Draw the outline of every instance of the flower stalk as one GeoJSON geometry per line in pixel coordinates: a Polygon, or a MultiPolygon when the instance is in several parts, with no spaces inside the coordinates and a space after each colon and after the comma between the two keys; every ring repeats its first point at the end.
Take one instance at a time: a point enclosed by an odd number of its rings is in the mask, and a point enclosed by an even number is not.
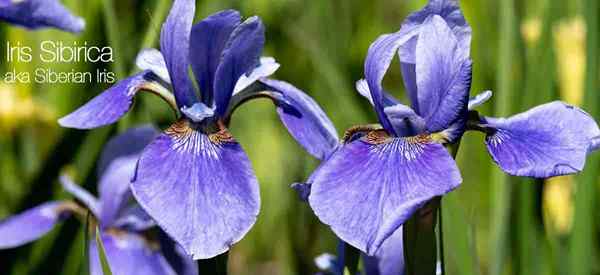
{"type": "Polygon", "coordinates": [[[198,260],[197,262],[198,270],[198,274],[206,274],[223,275],[227,275],[228,256],[228,252],[219,255],[215,257],[208,259],[198,260]]]}

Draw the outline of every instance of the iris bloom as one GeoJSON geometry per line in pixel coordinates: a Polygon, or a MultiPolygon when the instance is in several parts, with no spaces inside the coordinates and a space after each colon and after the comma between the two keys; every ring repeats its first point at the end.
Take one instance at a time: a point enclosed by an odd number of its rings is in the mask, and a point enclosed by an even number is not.
{"type": "MultiPolygon", "coordinates": [[[[62,186],[86,207],[85,208],[72,201],[53,201],[45,203],[0,222],[0,248],[5,249],[20,246],[40,238],[47,233],[59,222],[74,214],[85,220],[87,211],[91,213],[98,224],[107,259],[112,271],[116,274],[187,274],[191,275],[196,274],[194,263],[170,240],[163,238],[159,241],[148,237],[145,232],[154,227],[155,223],[149,217],[138,205],[129,203],[131,196],[129,181],[133,176],[138,155],[145,144],[152,140],[158,133],[153,127],[143,127],[131,130],[109,141],[101,157],[98,168],[100,179],[98,187],[100,198],[96,198],[66,177],[61,177],[62,186]]],[[[91,274],[102,274],[95,240],[91,238],[89,248],[91,274]]]]}
{"type": "MultiPolygon", "coordinates": [[[[313,132],[320,131],[319,124],[310,121],[320,119],[311,112],[317,106],[314,101],[296,89],[289,89],[288,83],[264,78],[274,72],[280,66],[271,58],[260,58],[264,42],[264,27],[259,17],[250,17],[242,23],[238,11],[229,10],[215,13],[193,26],[195,0],[175,0],[161,33],[161,50],[145,50],[138,57],[137,63],[144,71],[121,81],[69,115],[59,120],[61,126],[84,129],[94,128],[115,122],[128,111],[137,92],[144,90],[156,93],[168,102],[180,118],[147,146],[139,159],[136,176],[132,184],[133,193],[140,204],[155,221],[195,259],[210,258],[226,251],[250,230],[259,212],[260,203],[258,182],[245,152],[227,129],[231,114],[241,103],[257,97],[269,97],[276,104],[278,113],[286,126],[302,144],[313,143],[313,132]],[[187,73],[190,65],[200,91],[199,97],[187,73]]],[[[316,146],[311,153],[324,154],[316,146]]]]}
{"type": "Polygon", "coordinates": [[[85,23],[83,19],[74,15],[69,11],[57,0],[0,0],[0,21],[5,21],[9,23],[30,29],[51,28],[55,28],[70,32],[79,33],[84,29],[85,23]]]}
{"type": "Polygon", "coordinates": [[[508,118],[495,118],[482,116],[472,109],[491,98],[491,92],[485,92],[469,100],[471,73],[470,47],[471,31],[455,0],[431,0],[425,8],[409,16],[398,32],[381,36],[370,46],[364,67],[365,79],[357,82],[357,90],[371,101],[381,126],[362,126],[349,129],[341,146],[332,147],[332,152],[309,178],[309,185],[296,185],[306,193],[313,210],[322,222],[330,226],[339,238],[369,255],[376,255],[386,240],[390,238],[413,213],[431,199],[445,194],[458,187],[463,180],[455,162],[443,145],[457,141],[467,129],[486,133],[485,144],[494,161],[507,173],[512,175],[543,178],[579,172],[583,169],[587,153],[597,148],[600,131],[593,118],[580,109],[561,102],[548,103],[508,118]],[[399,56],[404,82],[413,107],[402,104],[383,90],[382,80],[395,55],[399,56]]]}

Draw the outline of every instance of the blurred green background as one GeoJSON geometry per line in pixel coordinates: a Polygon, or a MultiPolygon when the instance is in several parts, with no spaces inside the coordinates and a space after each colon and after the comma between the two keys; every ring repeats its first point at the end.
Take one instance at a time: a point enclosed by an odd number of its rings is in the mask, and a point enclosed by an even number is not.
{"type": "MultiPolygon", "coordinates": [[[[507,177],[495,166],[485,150],[481,133],[467,133],[457,156],[464,180],[461,187],[443,199],[446,274],[472,274],[600,274],[597,212],[599,156],[589,157],[585,174],[543,181],[507,177]]],[[[520,112],[540,103],[560,99],[583,107],[600,121],[598,54],[599,0],[564,1],[560,0],[461,0],[461,7],[473,30],[472,57],[474,61],[472,95],[487,89],[495,90],[494,98],[479,110],[485,114],[506,115],[520,112]]],[[[378,35],[396,31],[406,16],[424,5],[426,0],[212,0],[198,2],[197,20],[224,8],[239,9],[244,16],[259,15],[265,21],[267,36],[265,55],[274,56],[282,66],[274,77],[293,83],[315,98],[334,122],[340,134],[352,125],[376,122],[376,118],[368,103],[354,91],[354,82],[363,76],[363,61],[369,45],[378,35]]],[[[108,85],[86,84],[0,84],[0,219],[52,199],[70,198],[57,183],[59,173],[68,172],[80,183],[95,193],[95,165],[99,152],[109,137],[133,125],[152,121],[164,129],[174,118],[167,105],[151,94],[139,96],[133,112],[117,125],[89,131],[62,130],[55,121],[105,89],[108,85]]],[[[260,181],[262,206],[258,221],[250,232],[230,253],[230,274],[312,274],[317,270],[312,259],[324,252],[335,253],[336,238],[325,225],[320,224],[307,205],[300,202],[289,184],[305,180],[318,163],[298,146],[278,120],[271,101],[259,100],[243,106],[233,117],[231,129],[248,153],[260,181]]],[[[92,71],[105,67],[123,77],[133,71],[135,55],[143,47],[156,46],[159,29],[172,1],[157,0],[151,1],[65,0],[68,7],[88,21],[86,31],[78,36],[53,30],[29,32],[0,22],[0,41],[12,41],[36,47],[43,40],[77,41],[99,46],[110,45],[115,50],[116,62],[109,64],[70,63],[43,65],[36,57],[32,63],[0,63],[0,73],[12,70],[32,72],[38,66],[60,70],[92,71]]],[[[71,218],[38,242],[15,249],[0,251],[0,274],[80,274],[83,261],[83,225],[71,218]]],[[[401,98],[405,98],[397,59],[385,80],[386,88],[401,98]]],[[[0,43],[0,54],[6,50],[6,43],[0,43]]]]}

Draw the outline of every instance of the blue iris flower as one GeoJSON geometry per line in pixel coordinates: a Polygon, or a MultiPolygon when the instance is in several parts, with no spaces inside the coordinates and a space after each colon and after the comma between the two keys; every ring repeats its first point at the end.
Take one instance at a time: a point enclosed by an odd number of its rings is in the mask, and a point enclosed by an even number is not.
{"type": "MultiPolygon", "coordinates": [[[[4,220],[0,222],[0,250],[20,246],[40,238],[50,231],[57,223],[74,214],[85,220],[88,212],[93,216],[92,220],[97,222],[109,265],[115,274],[148,275],[165,275],[177,274],[192,275],[197,274],[194,262],[171,240],[162,233],[159,238],[152,238],[147,232],[156,227],[155,223],[136,203],[131,203],[130,180],[134,175],[137,159],[141,149],[157,135],[158,131],[151,127],[141,127],[132,129],[112,139],[105,148],[100,159],[98,168],[100,179],[98,186],[100,196],[99,200],[65,176],[61,177],[62,186],[82,204],[71,201],[54,201],[45,203],[4,220]]],[[[103,273],[99,259],[95,239],[91,237],[89,245],[90,274],[98,275],[103,273]]]]}
{"type": "MultiPolygon", "coordinates": [[[[58,120],[63,127],[91,129],[115,122],[129,110],[137,93],[145,90],[158,95],[168,103],[178,115],[178,119],[146,147],[139,159],[136,175],[132,185],[133,194],[147,213],[195,259],[211,258],[226,251],[246,234],[256,221],[260,206],[259,186],[249,160],[242,148],[228,130],[231,115],[237,107],[251,99],[265,97],[272,100],[282,121],[301,144],[312,144],[322,130],[319,122],[325,114],[315,115],[313,110],[320,110],[313,100],[287,83],[267,78],[280,66],[273,58],[261,57],[265,39],[262,21],[255,16],[242,21],[239,12],[232,10],[218,12],[193,25],[195,0],[175,0],[161,32],[160,50],[146,49],[139,54],[136,63],[143,71],[119,82],[72,113],[58,120]],[[188,74],[190,69],[197,82],[195,86],[188,74]]],[[[321,157],[329,147],[337,142],[337,137],[327,143],[309,147],[311,153],[321,157]]],[[[336,131],[330,127],[324,131],[336,131]]]]}
{"type": "MultiPolygon", "coordinates": [[[[579,108],[557,101],[541,105],[525,112],[506,118],[494,118],[481,115],[473,109],[490,99],[492,93],[488,91],[470,99],[471,73],[470,44],[472,32],[455,0],[431,0],[423,9],[410,15],[397,33],[381,35],[369,48],[364,67],[365,79],[357,82],[357,90],[371,102],[380,124],[355,127],[348,131],[340,143],[330,147],[321,164],[310,177],[307,184],[294,184],[322,222],[328,225],[340,239],[359,249],[369,256],[387,255],[386,241],[397,235],[404,223],[422,206],[435,197],[441,196],[458,187],[463,180],[455,162],[444,146],[458,141],[466,130],[484,132],[486,146],[493,159],[506,173],[517,176],[543,178],[579,172],[583,169],[587,154],[598,149],[600,130],[592,117],[579,108]],[[399,58],[405,86],[411,103],[410,107],[401,103],[383,89],[382,80],[395,56],[399,58]]],[[[330,145],[331,135],[321,135],[320,149],[330,145]]],[[[333,128],[331,124],[321,128],[333,128]]]]}

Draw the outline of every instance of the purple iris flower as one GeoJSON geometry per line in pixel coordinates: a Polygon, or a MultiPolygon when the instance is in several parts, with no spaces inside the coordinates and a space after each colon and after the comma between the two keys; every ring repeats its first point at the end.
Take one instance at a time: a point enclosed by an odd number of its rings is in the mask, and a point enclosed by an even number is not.
{"type": "MultiPolygon", "coordinates": [[[[138,55],[137,64],[143,71],[118,83],[59,121],[62,126],[83,129],[91,129],[115,122],[129,110],[137,91],[150,91],[164,98],[178,114],[179,119],[146,147],[139,160],[136,175],[132,185],[133,194],[147,213],[195,259],[211,258],[226,251],[246,234],[256,221],[260,206],[259,187],[249,160],[240,145],[227,130],[232,112],[241,104],[253,98],[266,97],[274,101],[282,121],[302,145],[314,143],[315,136],[324,131],[316,120],[326,119],[324,114],[317,116],[311,111],[319,108],[313,100],[287,83],[265,78],[280,66],[271,58],[260,58],[265,38],[263,25],[259,17],[251,17],[242,22],[238,11],[228,10],[216,13],[193,25],[195,0],[175,0],[161,33],[161,51],[149,48],[138,55]],[[199,96],[188,74],[190,66],[200,91],[199,96]]],[[[309,151],[318,156],[325,155],[327,149],[319,139],[319,146],[311,146],[309,151]]],[[[334,145],[337,138],[327,141],[334,145]]]]}
{"type": "Polygon", "coordinates": [[[57,0],[0,0],[0,21],[5,21],[9,23],[30,29],[51,28],[55,28],[70,32],[77,33],[81,32],[85,28],[85,23],[83,19],[74,15],[69,11],[57,0]]]}
{"type": "MultiPolygon", "coordinates": [[[[153,127],[141,127],[132,129],[113,139],[106,146],[99,161],[98,171],[100,176],[98,187],[100,196],[99,200],[65,176],[61,177],[62,186],[77,199],[83,206],[72,201],[54,201],[45,203],[4,220],[0,224],[0,250],[20,246],[40,238],[47,233],[59,222],[74,214],[85,220],[88,210],[98,224],[107,259],[112,271],[116,274],[146,274],[167,275],[182,274],[193,275],[197,273],[194,263],[174,242],[164,236],[159,239],[149,237],[146,232],[156,226],[152,219],[135,203],[130,203],[131,197],[129,183],[134,174],[138,155],[146,144],[159,134],[153,127]]],[[[95,239],[91,237],[89,248],[90,274],[102,274],[95,239]]]]}
{"type": "Polygon", "coordinates": [[[469,100],[472,61],[469,56],[471,32],[455,0],[431,0],[426,7],[408,17],[398,32],[381,36],[370,46],[365,63],[365,79],[357,82],[357,90],[371,102],[381,125],[358,126],[348,130],[341,145],[330,147],[331,151],[305,184],[294,185],[301,195],[307,197],[312,209],[322,222],[330,226],[339,238],[369,255],[375,256],[384,252],[382,247],[414,212],[434,197],[443,195],[458,187],[462,181],[457,165],[443,145],[458,141],[466,129],[485,132],[487,149],[496,163],[506,172],[511,175],[543,178],[580,172],[583,168],[587,154],[598,148],[600,130],[592,117],[580,109],[561,102],[548,103],[508,118],[494,118],[482,116],[473,109],[491,98],[489,90],[469,100]],[[404,82],[413,107],[404,105],[383,90],[382,81],[395,55],[399,56],[404,82]]]}

